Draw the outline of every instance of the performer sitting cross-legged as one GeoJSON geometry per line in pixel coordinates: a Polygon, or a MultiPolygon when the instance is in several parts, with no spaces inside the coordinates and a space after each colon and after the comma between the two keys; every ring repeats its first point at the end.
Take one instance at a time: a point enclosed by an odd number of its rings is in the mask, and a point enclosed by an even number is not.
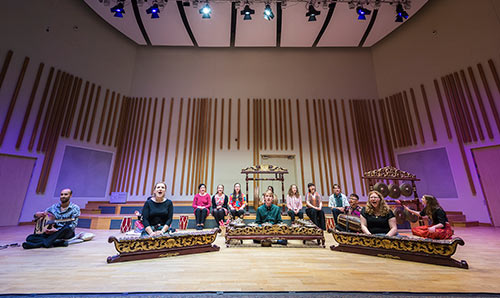
{"type": "Polygon", "coordinates": [[[264,195],[264,205],[260,206],[257,210],[256,215],[256,224],[260,224],[268,222],[274,224],[282,222],[281,216],[281,212],[279,207],[273,204],[274,194],[268,189],[264,195]]]}
{"type": "Polygon", "coordinates": [[[419,226],[412,228],[412,233],[417,236],[434,239],[451,239],[454,232],[453,231],[449,223],[445,212],[439,204],[437,200],[434,196],[428,195],[424,195],[421,200],[425,206],[423,210],[419,212],[412,210],[406,206],[404,206],[405,209],[413,214],[432,219],[432,225],[419,226]]]}
{"type": "Polygon", "coordinates": [[[333,184],[333,193],[334,194],[330,195],[329,200],[328,207],[331,208],[334,221],[336,227],[338,224],[337,220],[339,214],[345,213],[345,208],[349,206],[349,203],[347,198],[345,194],[341,193],[341,189],[339,184],[333,184]]]}
{"type": "Polygon", "coordinates": [[[244,194],[243,194],[241,190],[241,186],[239,183],[235,183],[234,186],[233,193],[230,195],[229,200],[229,206],[232,218],[234,219],[237,217],[242,217],[245,213],[245,208],[247,204],[246,198],[244,194]]]}
{"type": "Polygon", "coordinates": [[[166,184],[163,182],[157,182],[154,188],[154,195],[146,200],[142,210],[142,222],[145,228],[142,233],[142,236],[161,236],[169,230],[173,219],[173,202],[165,197],[166,191],[166,184]]]}
{"type": "Polygon", "coordinates": [[[53,225],[53,227],[48,229],[42,234],[32,234],[27,237],[25,242],[22,244],[23,248],[28,249],[44,247],[47,248],[61,246],[67,246],[68,244],[67,240],[75,236],[74,231],[77,225],[80,214],[80,207],[70,201],[72,194],[72,190],[68,188],[62,190],[60,194],[60,202],[51,206],[42,212],[37,212],[34,216],[37,220],[42,217],[49,216],[56,221],[53,225]],[[68,220],[64,221],[57,222],[57,220],[68,220]]]}
{"type": "Polygon", "coordinates": [[[206,193],[206,185],[202,183],[198,187],[199,193],[195,195],[192,206],[194,209],[197,227],[195,228],[198,230],[202,230],[204,227],[205,221],[211,206],[211,199],[210,194],[206,193]]]}
{"type": "Polygon", "coordinates": [[[220,222],[220,221],[224,221],[224,217],[228,214],[228,197],[224,192],[224,186],[221,184],[217,186],[217,193],[212,196],[212,214],[214,217],[217,225],[219,228],[220,222]]]}
{"type": "Polygon", "coordinates": [[[290,217],[292,222],[296,221],[295,220],[296,215],[297,216],[301,219],[303,219],[302,204],[302,199],[300,193],[299,193],[297,185],[293,184],[292,184],[289,189],[286,201],[287,202],[288,212],[287,212],[290,217]]]}
{"type": "Polygon", "coordinates": [[[370,191],[368,194],[368,201],[366,207],[363,208],[361,212],[361,229],[363,233],[368,234],[391,236],[397,236],[397,227],[395,215],[390,209],[381,194],[376,191],[370,191]]]}
{"type": "Polygon", "coordinates": [[[322,209],[322,199],[320,194],[316,190],[316,186],[312,183],[308,183],[308,192],[306,196],[306,203],[307,207],[306,209],[306,213],[311,220],[317,226],[323,230],[326,230],[326,223],[324,211],[322,209]]]}

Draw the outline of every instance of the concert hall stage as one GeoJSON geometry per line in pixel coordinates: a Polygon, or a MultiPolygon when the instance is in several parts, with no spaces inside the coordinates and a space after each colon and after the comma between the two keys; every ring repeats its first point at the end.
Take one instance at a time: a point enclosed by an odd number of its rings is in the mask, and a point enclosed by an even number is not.
{"type": "MultiPolygon", "coordinates": [[[[268,248],[258,246],[249,241],[242,246],[225,247],[223,236],[219,235],[215,242],[221,248],[219,252],[214,252],[111,264],[106,264],[106,257],[117,254],[113,245],[107,242],[108,236],[117,235],[117,231],[80,229],[76,231],[90,231],[96,235],[94,240],[61,248],[24,250],[20,247],[10,247],[0,250],[2,269],[0,273],[0,294],[71,293],[116,293],[147,292],[152,293],[175,292],[310,292],[328,291],[339,292],[372,292],[477,293],[500,293],[500,253],[500,230],[489,227],[458,228],[454,230],[465,242],[465,246],[460,246],[453,257],[458,260],[466,260],[470,266],[469,270],[332,251],[328,247],[334,243],[331,234],[325,234],[327,248],[320,248],[311,244],[304,246],[301,241],[290,241],[288,248],[278,245],[268,248]]],[[[33,226],[1,227],[2,239],[0,245],[15,243],[21,244],[28,233],[32,232],[33,226]]]]}

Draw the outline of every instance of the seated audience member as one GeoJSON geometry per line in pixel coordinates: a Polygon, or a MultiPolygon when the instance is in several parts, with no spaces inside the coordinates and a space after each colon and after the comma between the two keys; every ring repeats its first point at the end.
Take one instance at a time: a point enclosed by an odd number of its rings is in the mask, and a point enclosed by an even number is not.
{"type": "MultiPolygon", "coordinates": [[[[278,199],[274,192],[274,190],[273,186],[269,185],[266,190],[266,192],[269,190],[273,193],[273,204],[278,204],[278,199]]],[[[260,205],[263,205],[265,201],[265,193],[261,195],[260,205]]]]}
{"type": "Polygon", "coordinates": [[[198,187],[199,193],[195,195],[192,206],[194,208],[194,212],[196,220],[197,230],[202,230],[204,227],[205,221],[211,206],[211,199],[210,194],[206,193],[206,185],[202,183],[198,187]]]}
{"type": "Polygon", "coordinates": [[[228,213],[228,201],[229,201],[228,197],[224,192],[224,186],[220,184],[220,185],[217,186],[217,193],[212,196],[212,214],[215,219],[217,226],[219,226],[220,221],[224,221],[225,217],[228,213]]]}
{"type": "Polygon", "coordinates": [[[75,236],[74,231],[77,225],[80,214],[80,207],[70,201],[72,194],[72,190],[68,188],[62,190],[60,194],[60,202],[51,206],[42,212],[37,212],[34,216],[37,220],[48,215],[50,218],[56,221],[51,228],[47,229],[44,234],[32,234],[27,237],[25,242],[22,244],[23,248],[28,249],[44,247],[47,248],[53,247],[68,246],[68,240],[75,236]],[[66,220],[64,221],[56,222],[59,220],[66,220]]]}
{"type": "Polygon", "coordinates": [[[397,227],[395,215],[390,209],[381,194],[376,191],[370,191],[368,195],[368,201],[366,206],[362,209],[360,218],[361,222],[361,229],[363,233],[370,234],[388,236],[397,236],[397,227]]]}
{"type": "Polygon", "coordinates": [[[322,198],[320,194],[316,190],[316,186],[312,183],[308,183],[308,192],[306,196],[306,213],[313,223],[317,226],[323,230],[326,230],[326,221],[324,212],[322,209],[322,198]]]}
{"type": "Polygon", "coordinates": [[[237,216],[242,218],[245,213],[245,208],[247,204],[245,195],[241,192],[241,186],[239,183],[235,183],[234,186],[233,193],[230,195],[229,200],[229,206],[232,217],[234,220],[237,216]]]}
{"type": "Polygon", "coordinates": [[[345,207],[345,214],[360,217],[361,215],[361,213],[362,207],[358,205],[359,201],[359,196],[356,194],[354,193],[349,196],[349,206],[345,207]]]}
{"type": "Polygon", "coordinates": [[[339,184],[334,184],[333,187],[333,194],[329,196],[329,201],[328,205],[331,210],[332,210],[332,214],[336,227],[337,225],[337,219],[339,214],[345,213],[345,208],[349,206],[349,203],[347,198],[345,194],[341,193],[341,189],[339,184]]]}
{"type": "Polygon", "coordinates": [[[290,217],[292,222],[296,221],[295,220],[296,215],[297,216],[301,219],[303,219],[302,203],[302,199],[300,193],[299,193],[297,185],[293,184],[292,184],[289,189],[286,201],[287,202],[288,212],[287,212],[290,217]]]}
{"type": "Polygon", "coordinates": [[[264,205],[260,206],[257,210],[255,223],[260,224],[268,222],[274,224],[282,222],[281,216],[281,212],[279,207],[273,204],[274,197],[272,192],[268,189],[264,195],[265,196],[264,205]]]}
{"type": "Polygon", "coordinates": [[[419,212],[412,210],[406,206],[404,206],[405,209],[412,213],[432,220],[432,225],[419,226],[412,228],[412,233],[417,236],[434,239],[450,239],[454,233],[449,223],[445,212],[439,204],[437,200],[434,196],[428,195],[424,195],[421,200],[424,205],[423,210],[419,212]]]}
{"type": "Polygon", "coordinates": [[[160,236],[169,231],[174,231],[171,227],[174,212],[172,201],[166,198],[166,184],[163,182],[159,182],[155,184],[153,196],[147,198],[142,210],[142,222],[144,229],[142,232],[142,236],[160,236]]]}

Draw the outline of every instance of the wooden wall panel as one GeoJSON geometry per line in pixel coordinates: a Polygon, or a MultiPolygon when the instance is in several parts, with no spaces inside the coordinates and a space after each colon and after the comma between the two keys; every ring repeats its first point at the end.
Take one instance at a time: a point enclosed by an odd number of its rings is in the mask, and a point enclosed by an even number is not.
{"type": "Polygon", "coordinates": [[[106,145],[111,146],[112,144],[115,144],[112,146],[116,147],[116,139],[117,132],[115,132],[115,126],[117,125],[116,121],[116,117],[117,115],[121,115],[121,109],[123,106],[123,102],[125,98],[120,96],[120,93],[118,93],[116,99],[113,116],[111,122],[111,126],[109,134],[108,144],[106,145]],[[120,110],[120,114],[116,113],[120,110]],[[121,106],[120,102],[122,102],[121,106]],[[114,143],[113,143],[113,139],[114,139],[114,143]]]}
{"type": "MultiPolygon", "coordinates": [[[[194,119],[190,121],[190,115],[194,115],[195,107],[195,100],[190,98],[189,97],[188,102],[186,121],[184,136],[183,157],[181,177],[180,188],[180,194],[182,195],[183,194],[184,178],[186,159],[189,137],[188,139],[189,133],[189,126],[193,127],[194,125],[194,119]],[[193,102],[192,106],[192,110],[191,107],[191,102],[193,102]]],[[[172,183],[172,193],[170,194],[174,195],[175,179],[174,179],[172,183]]],[[[174,176],[175,176],[177,165],[177,160],[175,160],[174,163],[174,176]]],[[[178,150],[178,146],[179,142],[177,142],[176,149],[176,153],[178,150]]],[[[178,136],[180,131],[181,130],[178,130],[178,136]]]]}
{"type": "MultiPolygon", "coordinates": [[[[320,184],[321,185],[316,188],[323,190],[320,192],[325,195],[325,186],[329,184],[329,182],[325,183],[323,179],[324,177],[322,167],[323,169],[322,160],[322,156],[321,149],[323,146],[324,141],[321,137],[320,139],[319,131],[319,127],[320,125],[318,117],[316,99],[313,99],[314,122],[316,141],[315,148],[316,146],[317,152],[318,166],[319,172],[320,184]]],[[[326,188],[327,193],[329,190],[329,188],[326,188]]],[[[281,125],[281,120],[280,122],[280,127],[281,125]]],[[[280,131],[280,135],[282,135],[281,133],[280,131]]]]}
{"type": "Polygon", "coordinates": [[[3,123],[2,128],[0,132],[0,147],[2,146],[5,136],[7,132],[7,129],[9,125],[19,93],[21,89],[24,78],[30,59],[27,57],[25,57],[22,67],[17,80],[16,86],[9,105],[6,116],[3,123]]]}
{"type": "MultiPolygon", "coordinates": [[[[321,123],[322,133],[322,143],[326,152],[325,162],[326,162],[325,168],[325,172],[328,173],[327,184],[327,189],[331,189],[334,182],[332,167],[331,155],[329,145],[329,141],[330,139],[328,133],[328,124],[326,114],[326,109],[325,100],[323,99],[318,102],[319,106],[321,123]]],[[[293,138],[292,143],[293,145],[293,138]]]]}
{"type": "Polygon", "coordinates": [[[15,147],[18,149],[20,148],[26,127],[31,111],[34,101],[36,93],[38,89],[39,84],[44,67],[44,63],[40,63],[38,69],[37,73],[32,89],[31,94],[29,98],[28,104],[26,108],[22,124],[20,129],[15,147]]]}
{"type": "MultiPolygon", "coordinates": [[[[228,109],[228,113],[227,117],[228,119],[228,150],[232,149],[231,148],[231,130],[232,122],[231,124],[232,114],[232,100],[233,99],[229,98],[228,109]]],[[[239,121],[239,119],[236,120],[239,121]]]]}
{"type": "MultiPolygon", "coordinates": [[[[216,123],[217,115],[217,98],[215,98],[214,109],[214,116],[212,138],[212,147],[211,168],[211,175],[210,188],[210,192],[212,193],[216,192],[216,189],[214,185],[214,172],[216,164],[215,163],[215,157],[216,133],[217,121],[216,123]]],[[[249,111],[248,109],[248,113],[249,115],[249,111]]],[[[248,125],[248,129],[249,131],[249,127],[248,125]]],[[[238,137],[239,141],[240,137],[238,137]]],[[[238,103],[240,102],[239,100],[238,103]]]]}
{"type": "MultiPolygon", "coordinates": [[[[342,171],[342,187],[346,188],[347,186],[346,173],[344,159],[343,149],[342,144],[343,142],[340,127],[339,112],[338,114],[337,102],[338,101],[334,100],[335,117],[336,121],[337,129],[338,142],[339,146],[339,154],[341,163],[342,171]]],[[[340,184],[340,181],[336,182],[340,184]]],[[[338,179],[340,180],[340,176],[338,179]]]]}
{"type": "Polygon", "coordinates": [[[493,139],[493,134],[491,126],[488,118],[483,100],[472,68],[468,66],[468,72],[474,91],[481,113],[482,118],[485,125],[488,136],[491,139],[493,139]]]}
{"type": "Polygon", "coordinates": [[[311,126],[309,108],[309,101],[310,100],[306,99],[306,108],[307,122],[308,136],[309,144],[310,162],[312,179],[312,183],[316,184],[314,162],[312,140],[311,126]]]}
{"type": "Polygon", "coordinates": [[[500,132],[500,116],[497,108],[487,79],[483,68],[481,63],[478,63],[477,65],[483,85],[485,91],[488,99],[493,116],[497,126],[498,131],[500,132]]]}
{"type": "MultiPolygon", "coordinates": [[[[291,150],[294,150],[294,138],[293,125],[294,121],[292,117],[292,110],[291,99],[288,99],[288,120],[290,135],[290,142],[291,150]]],[[[324,101],[323,103],[323,110],[324,108],[324,101]]],[[[324,121],[326,121],[326,119],[324,116],[324,121]]],[[[324,114],[324,109],[323,112],[324,114]]]]}
{"type": "MultiPolygon", "coordinates": [[[[146,149],[148,132],[149,123],[151,122],[149,118],[149,115],[151,115],[151,111],[152,99],[150,96],[147,101],[148,109],[147,107],[147,112],[144,117],[144,124],[145,126],[144,131],[144,135],[142,141],[142,145],[138,171],[137,184],[135,192],[136,195],[139,195],[140,184],[141,182],[141,178],[143,170],[143,164],[146,153],[146,149]]],[[[146,164],[146,167],[148,167],[148,164],[146,164]]],[[[153,132],[153,129],[150,130],[153,132]]]]}
{"type": "Polygon", "coordinates": [[[4,60],[1,71],[0,72],[0,90],[7,72],[13,55],[13,51],[11,50],[9,50],[6,55],[4,59],[4,60]]]}
{"type": "MultiPolygon", "coordinates": [[[[106,117],[106,121],[102,143],[104,146],[108,142],[108,138],[111,122],[111,121],[113,114],[116,114],[115,98],[115,92],[113,91],[111,96],[111,100],[110,105],[107,116],[106,117]]],[[[119,94],[116,95],[117,99],[119,95],[119,94]]],[[[156,113],[156,109],[154,109],[155,114],[156,113]]],[[[104,114],[104,109],[103,111],[103,116],[104,114]]],[[[157,99],[155,99],[156,103],[157,99]]]]}
{"type": "Polygon", "coordinates": [[[299,101],[297,98],[296,103],[296,110],[298,130],[298,134],[299,152],[300,169],[301,175],[301,179],[303,194],[307,192],[305,183],[304,170],[303,152],[302,145],[301,121],[300,109],[299,102],[299,101]]]}
{"type": "Polygon", "coordinates": [[[437,80],[434,80],[435,89],[437,94],[437,96],[439,103],[440,109],[444,123],[445,125],[448,138],[450,141],[452,138],[452,136],[450,127],[448,119],[443,102],[443,101],[441,93],[438,82],[437,80]]]}
{"type": "Polygon", "coordinates": [[[34,125],[32,131],[29,144],[27,149],[31,152],[33,149],[39,126],[44,109],[47,98],[50,88],[51,85],[54,72],[54,68],[52,67],[51,67],[48,75],[40,104],[38,108],[38,110],[34,125]]]}
{"type": "Polygon", "coordinates": [[[331,135],[332,135],[330,140],[331,140],[334,151],[335,159],[335,169],[336,167],[335,179],[334,179],[332,174],[332,179],[333,183],[337,183],[340,179],[339,160],[337,149],[336,133],[335,132],[334,117],[332,104],[332,100],[330,99],[328,100],[329,108],[329,113],[328,117],[330,120],[330,127],[331,135]]]}
{"type": "Polygon", "coordinates": [[[77,120],[74,133],[73,138],[74,139],[76,140],[79,134],[80,130],[80,126],[82,121],[83,115],[85,109],[87,98],[88,93],[89,89],[89,81],[86,81],[83,94],[82,96],[81,105],[79,109],[77,120]]]}
{"type": "Polygon", "coordinates": [[[464,88],[465,92],[474,120],[475,125],[478,132],[479,138],[482,142],[485,139],[477,111],[472,95],[470,88],[468,84],[466,76],[464,71],[462,69],[460,72],[460,77],[462,81],[461,81],[464,88]]]}

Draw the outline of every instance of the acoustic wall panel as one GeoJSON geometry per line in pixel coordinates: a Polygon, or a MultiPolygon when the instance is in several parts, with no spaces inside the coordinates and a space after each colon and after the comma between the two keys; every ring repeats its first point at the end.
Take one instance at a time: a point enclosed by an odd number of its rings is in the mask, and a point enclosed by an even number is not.
{"type": "Polygon", "coordinates": [[[53,196],[58,197],[61,189],[70,187],[74,195],[78,197],[106,197],[106,190],[111,163],[113,155],[112,153],[71,146],[66,146],[64,155],[55,191],[53,196]]]}
{"type": "Polygon", "coordinates": [[[417,191],[420,197],[425,194],[434,195],[437,199],[444,198],[457,198],[458,196],[451,169],[447,153],[445,148],[436,148],[438,149],[433,149],[408,153],[402,154],[398,154],[398,160],[400,169],[416,175],[421,181],[416,181],[417,191]]]}

